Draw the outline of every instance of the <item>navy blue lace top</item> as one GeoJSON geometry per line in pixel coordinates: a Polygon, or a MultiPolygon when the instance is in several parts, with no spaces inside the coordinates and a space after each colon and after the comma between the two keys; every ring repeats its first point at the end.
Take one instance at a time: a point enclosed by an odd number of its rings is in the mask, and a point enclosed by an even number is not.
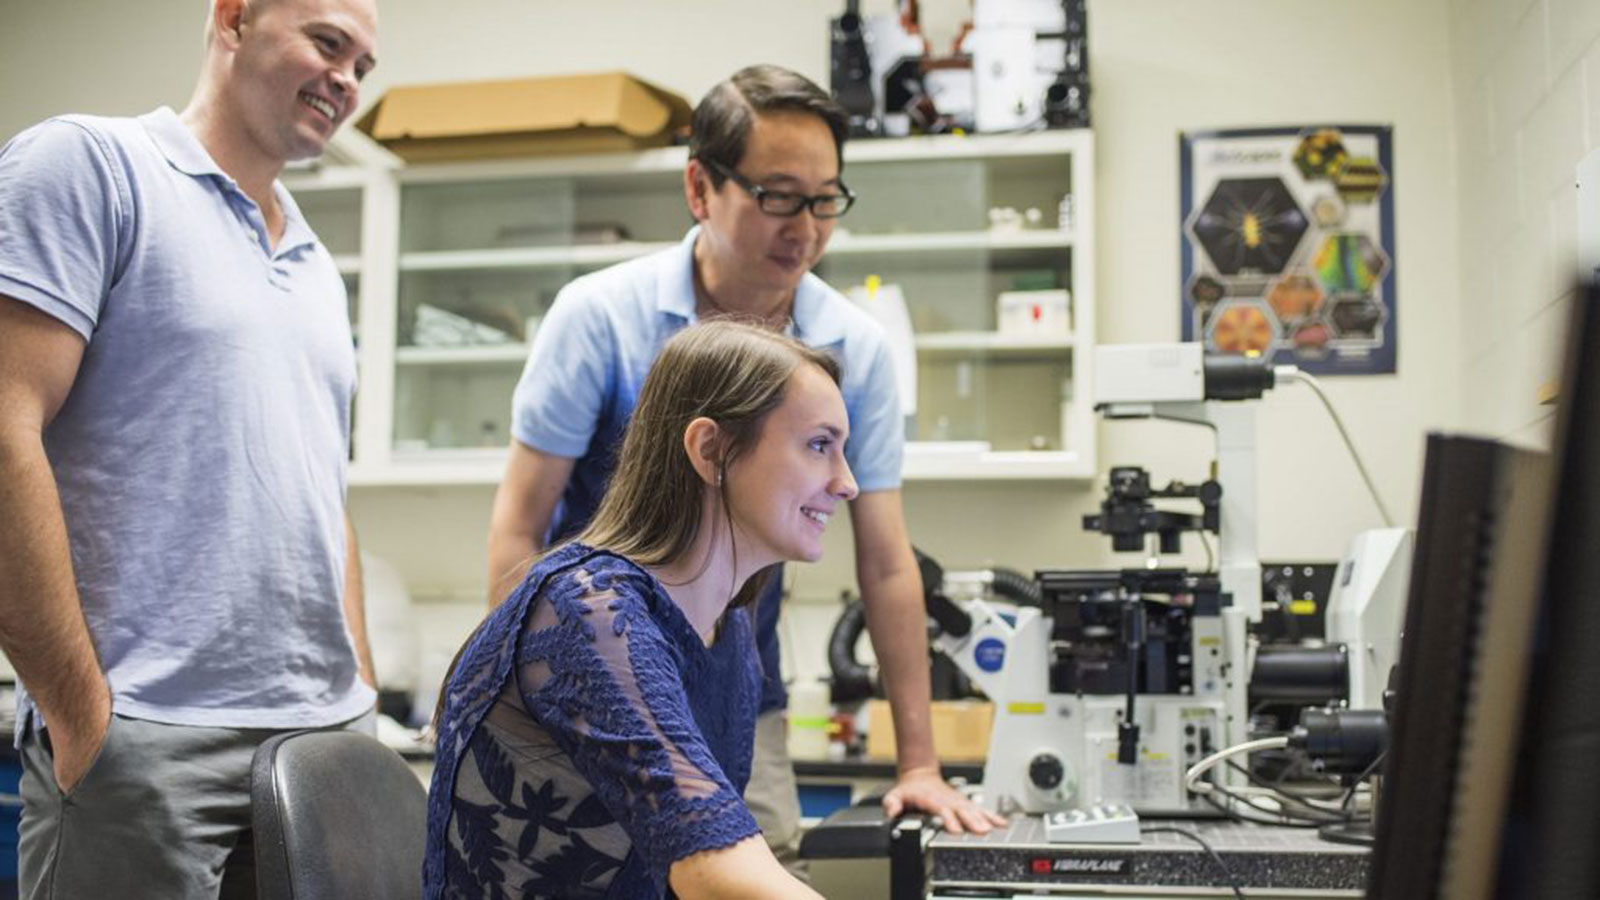
{"type": "Polygon", "coordinates": [[[562,897],[641,898],[666,896],[669,866],[697,852],[729,846],[759,832],[740,796],[748,779],[761,678],[745,609],[729,610],[715,642],[708,648],[654,577],[621,556],[570,543],[545,556],[470,640],[446,686],[430,797],[424,879],[426,898],[562,897]]]}

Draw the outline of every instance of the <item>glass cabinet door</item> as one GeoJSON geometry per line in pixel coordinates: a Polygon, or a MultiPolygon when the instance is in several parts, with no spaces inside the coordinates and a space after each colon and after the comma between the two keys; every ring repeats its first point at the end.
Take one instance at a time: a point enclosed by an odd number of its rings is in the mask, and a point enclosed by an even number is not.
{"type": "MultiPolygon", "coordinates": [[[[1052,132],[1033,135],[867,142],[848,146],[844,180],[861,199],[838,223],[817,275],[847,295],[868,284],[893,287],[905,304],[904,346],[917,375],[907,418],[908,477],[1071,477],[1088,473],[1093,451],[1092,416],[1076,390],[1089,376],[1078,348],[1092,339],[1092,255],[1075,246],[1074,219],[1092,221],[1090,186],[1073,184],[1092,171],[1092,136],[1052,132]],[[932,453],[933,466],[912,465],[918,452],[932,453]],[[1076,252],[1084,253],[1082,273],[1074,265],[1076,252]]],[[[512,394],[537,330],[558,292],[575,277],[675,245],[693,224],[683,197],[682,149],[576,158],[414,167],[399,173],[398,269],[392,308],[395,319],[392,449],[397,460],[422,453],[432,459],[490,460],[480,449],[506,447],[512,394]]]]}
{"type": "MultiPolygon", "coordinates": [[[[363,204],[362,189],[354,187],[329,188],[303,186],[291,191],[306,220],[333,258],[343,280],[347,296],[347,310],[353,342],[360,346],[360,318],[362,214],[363,204]]],[[[355,458],[353,438],[349,458],[355,458]]],[[[353,437],[355,409],[351,409],[353,437]]]]}
{"type": "Polygon", "coordinates": [[[670,172],[430,181],[402,186],[395,366],[394,448],[398,453],[506,447],[512,394],[537,329],[557,293],[574,278],[680,240],[688,225],[679,178],[670,172]]]}
{"type": "Polygon", "coordinates": [[[991,451],[1063,450],[1063,411],[1071,378],[1072,327],[1070,295],[1072,280],[1071,200],[1070,166],[1060,153],[1048,155],[852,163],[846,170],[846,181],[861,198],[839,227],[818,274],[845,293],[872,281],[897,288],[909,313],[918,370],[916,409],[907,422],[907,440],[921,442],[984,442],[991,451]],[[1062,209],[1068,210],[1068,229],[1061,228],[1062,209]]]}
{"type": "Polygon", "coordinates": [[[332,256],[344,280],[348,297],[348,312],[354,334],[359,335],[359,303],[362,225],[362,197],[360,188],[304,189],[293,191],[295,200],[309,224],[332,256]]]}

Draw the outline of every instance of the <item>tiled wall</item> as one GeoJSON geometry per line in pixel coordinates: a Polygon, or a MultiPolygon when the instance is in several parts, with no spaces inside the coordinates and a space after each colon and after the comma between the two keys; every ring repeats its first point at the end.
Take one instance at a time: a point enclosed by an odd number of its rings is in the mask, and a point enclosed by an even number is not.
{"type": "Polygon", "coordinates": [[[1553,407],[1538,403],[1540,389],[1555,380],[1576,267],[1576,196],[1572,174],[1581,157],[1600,146],[1600,3],[1595,0],[1451,0],[1449,18],[1459,205],[1459,223],[1465,427],[1495,436],[1540,445],[1547,441],[1553,407]]]}

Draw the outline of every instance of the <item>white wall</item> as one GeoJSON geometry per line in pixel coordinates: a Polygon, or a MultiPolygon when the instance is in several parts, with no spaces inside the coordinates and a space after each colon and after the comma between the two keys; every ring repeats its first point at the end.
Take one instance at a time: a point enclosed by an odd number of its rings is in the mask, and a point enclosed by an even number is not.
{"type": "MultiPolygon", "coordinates": [[[[1337,379],[1328,384],[1390,505],[1405,522],[1413,516],[1424,430],[1463,422],[1463,353],[1457,288],[1480,281],[1458,249],[1457,220],[1493,218],[1502,203],[1480,210],[1472,190],[1455,182],[1457,133],[1451,84],[1464,82],[1449,45],[1469,4],[1442,0],[1349,0],[1335,4],[1289,0],[1090,0],[1091,58],[1099,164],[1098,313],[1102,342],[1173,340],[1179,335],[1177,136],[1182,129],[1330,122],[1394,124],[1400,369],[1396,376],[1337,379]]],[[[527,0],[387,1],[381,4],[380,65],[370,80],[367,103],[396,83],[623,68],[695,98],[718,79],[749,61],[774,61],[826,80],[826,19],[843,7],[842,0],[591,0],[585,3],[527,0]]],[[[185,101],[199,57],[201,1],[0,0],[0,136],[56,111],[127,113],[185,101]]],[[[1101,486],[1024,485],[911,485],[905,495],[913,539],[954,568],[998,562],[1018,568],[1128,564],[1078,527],[1079,518],[1098,504],[1101,486]]],[[[1379,521],[1326,417],[1302,389],[1290,387],[1267,399],[1261,415],[1261,552],[1269,558],[1336,558],[1354,532],[1379,521]]],[[[477,598],[484,584],[482,543],[490,491],[475,489],[354,491],[351,504],[366,547],[395,561],[419,595],[477,598]]],[[[1157,478],[1202,479],[1210,453],[1205,435],[1176,426],[1119,423],[1102,426],[1101,462],[1146,464],[1157,478]]],[[[848,536],[835,528],[826,562],[797,573],[796,593],[829,602],[852,579],[848,536]]],[[[430,612],[434,640],[449,643],[477,612],[465,603],[443,626],[430,612]]],[[[1496,197],[1520,180],[1503,138],[1495,162],[1504,177],[1481,190],[1496,197]]],[[[1593,19],[1594,0],[1549,0],[1549,13],[1593,19]]],[[[1557,98],[1596,93],[1594,73],[1583,86],[1546,78],[1557,98]]],[[[1533,9],[1545,23],[1546,1],[1499,4],[1533,9]]],[[[1535,184],[1547,199],[1555,190],[1554,175],[1535,184]]],[[[1482,28],[1493,35],[1505,16],[1495,13],[1482,28]]],[[[1551,228],[1548,204],[1532,217],[1551,228]]],[[[1536,98],[1518,97],[1517,108],[1534,109],[1536,98]]],[[[889,0],[873,0],[866,11],[886,10],[889,0]]]]}
{"type": "Polygon", "coordinates": [[[1459,172],[1458,187],[1463,370],[1467,426],[1488,434],[1542,446],[1549,441],[1553,408],[1537,403],[1538,389],[1556,379],[1577,266],[1575,167],[1585,153],[1600,148],[1600,4],[1590,0],[1453,0],[1449,10],[1459,172]]]}

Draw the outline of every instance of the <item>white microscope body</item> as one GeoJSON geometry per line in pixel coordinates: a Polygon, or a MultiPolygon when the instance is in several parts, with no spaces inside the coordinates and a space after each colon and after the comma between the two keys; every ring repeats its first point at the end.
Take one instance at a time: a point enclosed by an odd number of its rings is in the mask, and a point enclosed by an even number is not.
{"type": "Polygon", "coordinates": [[[1131,748],[1122,746],[1128,698],[1122,693],[1059,693],[1051,691],[1052,658],[1074,649],[1052,644],[1052,621],[1038,609],[1024,607],[1009,616],[978,599],[967,605],[973,628],[964,636],[941,635],[938,645],[997,705],[984,777],[984,797],[996,808],[1040,812],[1105,803],[1124,803],[1142,814],[1186,813],[1202,807],[1182,787],[1184,770],[1209,752],[1245,739],[1247,731],[1248,624],[1261,618],[1260,566],[1256,554],[1254,411],[1249,404],[1208,400],[1207,364],[1200,344],[1111,346],[1096,348],[1096,407],[1109,418],[1152,417],[1206,425],[1216,432],[1221,500],[1219,583],[1230,604],[1194,614],[1189,621],[1188,647],[1176,650],[1190,677],[1182,693],[1138,693],[1133,706],[1137,748],[1132,765],[1119,762],[1131,748]]]}

